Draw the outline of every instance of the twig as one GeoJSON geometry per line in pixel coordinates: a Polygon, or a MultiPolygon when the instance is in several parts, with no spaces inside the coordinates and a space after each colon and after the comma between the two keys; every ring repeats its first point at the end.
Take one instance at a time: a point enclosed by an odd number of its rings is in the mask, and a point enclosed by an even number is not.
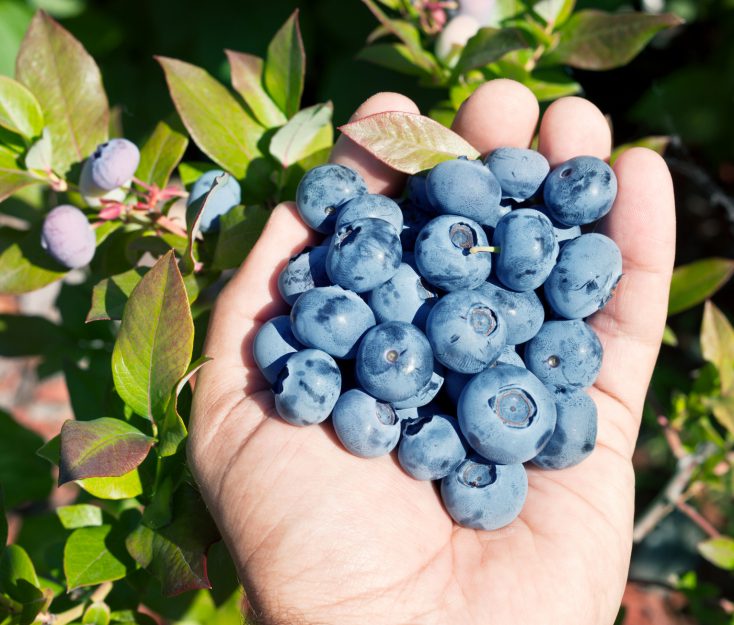
{"type": "Polygon", "coordinates": [[[700,513],[689,504],[682,499],[676,502],[676,507],[687,516],[711,538],[716,538],[720,536],[720,532],[700,513]]]}
{"type": "MultiPolygon", "coordinates": [[[[58,614],[46,613],[39,617],[42,623],[49,625],[66,625],[80,619],[83,615],[87,606],[87,601],[75,606],[68,610],[58,614]]],[[[89,598],[89,602],[92,603],[104,600],[111,591],[113,586],[111,582],[105,582],[95,589],[89,598]]]]}
{"type": "Polygon", "coordinates": [[[685,454],[678,459],[676,471],[661,493],[635,524],[633,531],[633,542],[640,543],[677,505],[682,500],[682,496],[687,487],[694,472],[702,463],[716,451],[717,447],[712,443],[703,444],[694,454],[685,454]]]}

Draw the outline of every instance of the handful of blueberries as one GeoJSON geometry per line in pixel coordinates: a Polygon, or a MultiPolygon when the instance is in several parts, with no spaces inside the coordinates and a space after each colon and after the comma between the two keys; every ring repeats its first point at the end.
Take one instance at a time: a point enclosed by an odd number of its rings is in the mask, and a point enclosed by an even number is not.
{"type": "Polygon", "coordinates": [[[440,480],[441,497],[449,514],[462,526],[490,531],[508,525],[520,512],[528,491],[525,461],[547,470],[575,466],[592,452],[597,434],[596,406],[585,390],[593,384],[601,367],[602,347],[593,329],[582,320],[605,306],[622,274],[622,257],[614,241],[601,234],[580,230],[610,212],[618,186],[613,171],[604,161],[587,155],[570,159],[552,170],[543,155],[530,149],[498,148],[482,162],[461,158],[444,162],[409,179],[406,198],[399,204],[386,196],[370,194],[358,172],[334,163],[314,168],[305,175],[297,189],[297,208],[304,222],[327,237],[320,246],[307,248],[289,261],[277,280],[281,296],[292,307],[290,316],[279,316],[263,324],[254,341],[254,360],[273,388],[276,410],[284,420],[296,426],[321,423],[331,416],[335,432],[347,450],[365,459],[388,454],[397,447],[400,465],[416,480],[440,480]]]}

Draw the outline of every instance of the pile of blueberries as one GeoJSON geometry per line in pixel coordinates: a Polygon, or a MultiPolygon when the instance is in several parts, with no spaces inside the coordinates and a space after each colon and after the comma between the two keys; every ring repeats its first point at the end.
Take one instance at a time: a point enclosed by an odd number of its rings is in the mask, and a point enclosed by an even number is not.
{"type": "Polygon", "coordinates": [[[598,158],[580,155],[552,169],[543,155],[530,149],[498,148],[482,162],[461,158],[447,161],[408,179],[407,196],[399,202],[367,191],[364,180],[352,169],[334,163],[314,168],[305,175],[297,189],[297,208],[304,222],[327,237],[320,246],[308,247],[291,259],[279,275],[278,289],[292,312],[265,322],[254,339],[254,358],[264,377],[272,384],[277,412],[287,422],[298,426],[321,423],[330,416],[338,438],[349,452],[368,459],[395,450],[402,468],[417,480],[440,480],[440,492],[448,513],[462,526],[490,531],[507,525],[519,514],[528,493],[526,461],[546,470],[574,466],[590,454],[596,439],[597,411],[586,390],[593,384],[601,368],[602,346],[593,329],[583,319],[605,306],[622,274],[621,252],[612,240],[585,227],[607,214],[616,198],[617,182],[611,167],[598,158]]]}

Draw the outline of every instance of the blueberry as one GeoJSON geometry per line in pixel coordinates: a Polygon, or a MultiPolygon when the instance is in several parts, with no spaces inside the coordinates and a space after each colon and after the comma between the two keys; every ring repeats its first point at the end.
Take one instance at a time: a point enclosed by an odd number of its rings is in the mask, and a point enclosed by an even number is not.
{"type": "Polygon", "coordinates": [[[556,410],[554,397],[538,378],[526,369],[505,364],[499,364],[474,376],[464,388],[459,399],[458,412],[460,428],[472,448],[489,461],[501,464],[512,464],[525,462],[537,455],[551,437],[556,422],[556,410]]]}
{"type": "Polygon", "coordinates": [[[317,349],[305,349],[290,356],[273,387],[276,410],[285,421],[294,425],[306,425],[319,423],[328,418],[340,394],[341,388],[341,374],[336,362],[326,353],[317,349]]]}
{"type": "Polygon", "coordinates": [[[359,389],[352,389],[342,394],[334,406],[332,420],[337,436],[348,451],[360,457],[371,458],[387,454],[395,448],[400,437],[400,420],[396,412],[390,404],[381,402],[359,389]]]}
{"type": "Polygon", "coordinates": [[[489,279],[475,289],[486,298],[492,307],[498,311],[506,323],[507,333],[507,344],[514,345],[523,343],[531,339],[540,328],[544,320],[544,311],[542,303],[534,291],[517,292],[505,288],[489,279]]]}
{"type": "Polygon", "coordinates": [[[555,219],[555,218],[545,206],[541,205],[532,206],[532,208],[542,213],[549,218],[553,226],[555,237],[559,245],[567,241],[572,240],[582,235],[581,227],[577,225],[569,226],[564,224],[555,219]]]}
{"type": "Polygon", "coordinates": [[[544,190],[544,200],[549,211],[558,221],[569,226],[587,224],[599,219],[608,213],[611,208],[617,193],[617,182],[615,174],[609,165],[596,157],[588,156],[579,156],[566,161],[555,168],[546,179],[544,190]]]}
{"type": "Polygon", "coordinates": [[[68,269],[80,268],[88,265],[94,256],[96,249],[96,239],[95,234],[86,217],[82,211],[72,205],[60,205],[51,210],[45,217],[41,232],[41,245],[50,257],[68,269]]]}
{"type": "Polygon", "coordinates": [[[298,297],[304,292],[316,287],[329,286],[330,282],[326,270],[326,259],[328,251],[328,247],[322,245],[317,247],[306,247],[302,252],[291,258],[278,277],[278,288],[281,295],[286,302],[292,306],[298,297]]]}
{"type": "Polygon", "coordinates": [[[209,192],[214,185],[217,177],[226,176],[219,187],[207,199],[205,208],[201,215],[199,225],[201,232],[205,233],[219,230],[220,217],[241,203],[241,187],[235,178],[220,169],[213,169],[202,174],[194,183],[187,201],[187,206],[190,206],[209,192]]]}
{"type": "Polygon", "coordinates": [[[425,406],[433,400],[439,392],[442,387],[444,382],[445,370],[440,363],[434,361],[432,375],[428,382],[414,395],[404,400],[392,402],[393,407],[397,409],[402,409],[425,406]]]}
{"type": "Polygon", "coordinates": [[[293,333],[300,342],[307,346],[323,350],[336,358],[354,358],[357,350],[357,344],[364,333],[375,324],[375,318],[368,305],[356,294],[337,286],[318,287],[305,292],[294,303],[291,313],[291,322],[293,333]]]}
{"type": "Polygon", "coordinates": [[[419,480],[435,480],[443,478],[456,468],[466,458],[466,452],[456,425],[454,419],[442,414],[436,414],[403,423],[398,458],[401,465],[408,474],[419,480]]]}
{"type": "Polygon", "coordinates": [[[546,384],[578,389],[590,387],[596,379],[601,367],[603,350],[597,335],[589,325],[580,320],[557,320],[545,322],[536,336],[526,344],[524,357],[527,368],[546,384]]]}
{"type": "Polygon", "coordinates": [[[408,177],[407,186],[407,196],[410,202],[419,210],[428,213],[436,212],[428,197],[426,186],[427,177],[429,170],[408,177]]]}
{"type": "Polygon", "coordinates": [[[555,430],[549,441],[540,453],[532,460],[535,465],[545,469],[562,469],[576,465],[589,456],[595,445],[597,430],[597,408],[590,396],[585,391],[556,388],[553,390],[556,400],[557,418],[555,430]]]}
{"type": "Polygon", "coordinates": [[[432,378],[434,361],[429,342],[423,333],[413,325],[403,322],[393,321],[380,324],[369,330],[360,342],[356,359],[356,373],[359,384],[371,395],[386,402],[395,402],[405,400],[417,394],[432,378]]]}
{"type": "Polygon", "coordinates": [[[123,186],[127,186],[132,178],[138,166],[140,158],[140,152],[135,144],[126,139],[113,139],[98,146],[95,151],[85,162],[82,168],[80,180],[80,190],[83,195],[98,197],[104,195],[108,192],[123,186]]]}
{"type": "Polygon", "coordinates": [[[432,216],[416,207],[410,201],[402,203],[403,221],[404,219],[403,228],[400,233],[401,243],[404,251],[412,251],[421,229],[431,220],[432,216]]]}
{"type": "Polygon", "coordinates": [[[463,527],[488,531],[501,528],[512,522],[519,514],[527,497],[528,483],[526,471],[522,464],[497,465],[485,461],[480,458],[473,458],[465,460],[453,471],[441,481],[441,494],[444,505],[452,518],[463,527]]]}
{"type": "Polygon", "coordinates": [[[612,296],[613,291],[622,275],[622,258],[619,248],[611,239],[601,234],[592,233],[582,235],[564,245],[560,253],[558,261],[544,285],[545,298],[556,314],[567,319],[578,319],[587,317],[603,307],[612,296]]]}
{"type": "Polygon", "coordinates": [[[299,183],[296,194],[296,203],[299,214],[307,225],[320,232],[326,233],[333,232],[339,207],[348,200],[356,196],[367,193],[367,187],[361,176],[355,171],[345,166],[334,164],[325,164],[309,170],[299,183]]]}
{"type": "Polygon", "coordinates": [[[466,217],[482,225],[494,227],[500,217],[498,213],[501,196],[501,188],[493,173],[480,162],[461,158],[440,163],[433,168],[428,175],[426,183],[426,190],[430,203],[438,213],[466,217]]]}
{"type": "Polygon", "coordinates": [[[253,344],[253,357],[258,367],[269,383],[273,384],[286,363],[291,354],[295,353],[303,348],[291,331],[290,319],[286,314],[271,319],[262,325],[255,337],[253,344]]]}
{"type": "Polygon", "coordinates": [[[485,160],[485,164],[493,173],[501,186],[503,199],[511,199],[518,202],[524,201],[532,197],[538,192],[550,170],[550,166],[544,156],[535,150],[512,147],[502,147],[496,149],[489,154],[485,160]]]}
{"type": "Polygon", "coordinates": [[[408,264],[403,262],[396,273],[388,280],[374,289],[369,293],[367,301],[373,311],[378,322],[393,321],[405,321],[414,324],[423,330],[429,312],[438,300],[437,294],[430,285],[426,284],[419,274],[408,264]]]}
{"type": "Polygon", "coordinates": [[[326,263],[327,273],[333,283],[360,293],[369,291],[389,280],[397,271],[401,263],[402,249],[398,233],[390,223],[381,219],[365,218],[340,226],[329,248],[326,263]]]}
{"type": "Polygon", "coordinates": [[[496,270],[497,276],[504,286],[516,291],[528,291],[539,287],[546,279],[553,267],[559,250],[552,224],[546,216],[534,209],[516,209],[504,216],[499,222],[495,230],[493,244],[500,247],[496,270]]]}
{"type": "MultiPolygon", "coordinates": [[[[472,379],[473,375],[456,372],[451,370],[446,370],[444,378],[444,387],[451,402],[456,406],[458,403],[461,393],[468,382],[472,379]]],[[[525,364],[512,345],[507,345],[502,350],[497,358],[489,367],[493,367],[502,364],[507,364],[519,367],[525,368],[525,364]]]]}
{"type": "Polygon", "coordinates": [[[463,373],[477,373],[494,362],[506,344],[506,325],[504,319],[485,297],[476,291],[461,290],[451,292],[440,299],[429,314],[426,326],[426,332],[436,359],[450,369],[463,373]]]}
{"type": "Polygon", "coordinates": [[[399,234],[403,228],[403,216],[399,205],[393,200],[385,196],[377,194],[363,194],[349,200],[340,207],[335,225],[337,231],[343,226],[360,219],[373,218],[385,220],[393,226],[399,234]]]}
{"type": "Polygon", "coordinates": [[[475,288],[485,281],[491,270],[491,254],[486,252],[470,253],[471,248],[486,247],[488,243],[486,235],[480,225],[467,218],[449,215],[442,215],[428,222],[420,232],[415,245],[415,261],[420,274],[432,284],[447,291],[475,288]]]}
{"type": "Polygon", "coordinates": [[[519,354],[517,354],[513,345],[507,345],[502,351],[495,362],[492,366],[500,364],[508,364],[519,367],[525,368],[525,364],[519,354]]]}

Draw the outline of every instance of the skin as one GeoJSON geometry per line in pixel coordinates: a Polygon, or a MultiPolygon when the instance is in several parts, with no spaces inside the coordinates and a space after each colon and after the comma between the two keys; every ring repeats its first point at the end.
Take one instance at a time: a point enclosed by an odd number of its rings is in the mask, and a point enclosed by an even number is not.
{"type": "MultiPolygon", "coordinates": [[[[674,200],[670,177],[664,161],[652,151],[634,147],[614,164],[620,190],[614,208],[599,228],[621,245],[625,273],[611,302],[591,319],[606,352],[601,373],[590,393],[599,411],[598,443],[592,455],[579,466],[551,473],[530,467],[528,500],[518,519],[502,531],[486,532],[464,529],[451,522],[432,484],[413,480],[401,471],[393,455],[366,461],[343,451],[328,424],[297,429],[274,417],[272,395],[251,359],[251,341],[262,322],[286,311],[275,287],[278,274],[288,257],[313,240],[290,204],[276,208],[260,239],[216,303],[204,352],[215,359],[202,370],[196,388],[189,449],[191,466],[237,566],[255,617],[268,625],[434,624],[499,625],[560,622],[566,625],[611,625],[617,613],[628,572],[633,518],[634,478],[631,460],[648,382],[657,356],[664,324],[675,246],[674,200]]],[[[463,105],[454,127],[483,154],[502,145],[528,147],[538,121],[538,106],[529,90],[510,80],[496,80],[483,86],[463,105]]],[[[539,125],[540,149],[552,165],[585,153],[608,159],[611,146],[610,130],[600,110],[580,98],[564,98],[551,105],[539,125]]],[[[334,151],[334,160],[360,168],[372,193],[395,192],[405,178],[370,160],[365,152],[341,137],[334,151]]],[[[398,94],[378,94],[361,106],[358,115],[416,107],[398,94]]]]}

